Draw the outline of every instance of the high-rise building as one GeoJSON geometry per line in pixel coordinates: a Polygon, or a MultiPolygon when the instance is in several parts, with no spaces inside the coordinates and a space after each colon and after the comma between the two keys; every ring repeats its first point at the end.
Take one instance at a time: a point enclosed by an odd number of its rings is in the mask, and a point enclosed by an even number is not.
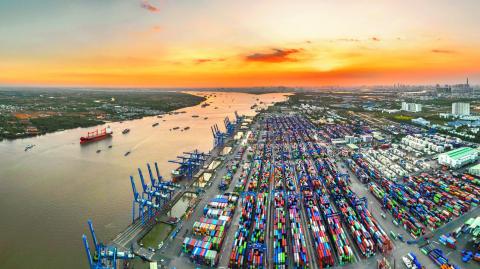
{"type": "Polygon", "coordinates": [[[469,81],[467,77],[466,82],[467,83],[462,84],[446,85],[442,86],[438,84],[436,86],[436,91],[437,95],[468,95],[473,93],[473,88],[469,85],[469,81]]]}
{"type": "Polygon", "coordinates": [[[421,112],[422,110],[422,106],[421,104],[413,103],[402,102],[401,106],[401,110],[411,112],[421,112]]]}
{"type": "Polygon", "coordinates": [[[456,102],[457,103],[452,103],[452,114],[455,115],[470,115],[470,103],[466,103],[456,102]]]}

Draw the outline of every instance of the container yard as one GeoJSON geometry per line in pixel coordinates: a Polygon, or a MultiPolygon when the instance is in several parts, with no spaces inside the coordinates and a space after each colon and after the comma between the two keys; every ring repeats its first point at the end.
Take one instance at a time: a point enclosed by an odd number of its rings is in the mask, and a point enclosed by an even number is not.
{"type": "MultiPolygon", "coordinates": [[[[457,237],[450,230],[479,215],[480,184],[478,179],[462,172],[445,171],[437,163],[434,157],[447,151],[465,146],[460,140],[434,134],[423,134],[405,127],[394,129],[405,133],[403,138],[394,143],[374,126],[347,119],[343,124],[328,124],[316,126],[301,114],[262,113],[251,121],[246,130],[236,136],[234,123],[225,120],[225,134],[216,126],[212,130],[217,151],[208,153],[189,152],[193,168],[188,167],[189,160],[180,162],[185,177],[191,175],[193,179],[185,189],[192,190],[196,197],[189,205],[184,215],[177,219],[173,230],[157,249],[136,249],[135,254],[153,262],[160,262],[161,268],[299,268],[429,268],[473,268],[478,259],[477,250],[465,247],[468,240],[457,237]],[[201,183],[205,173],[210,173],[208,183],[201,183]]],[[[139,194],[134,202],[143,204],[147,210],[138,218],[146,227],[157,221],[165,221],[158,213],[161,209],[154,207],[156,200],[144,198],[139,194]]],[[[145,191],[153,196],[157,177],[148,166],[153,185],[146,184],[140,171],[140,178],[145,191]]],[[[177,196],[173,187],[172,200],[177,196]]]]}

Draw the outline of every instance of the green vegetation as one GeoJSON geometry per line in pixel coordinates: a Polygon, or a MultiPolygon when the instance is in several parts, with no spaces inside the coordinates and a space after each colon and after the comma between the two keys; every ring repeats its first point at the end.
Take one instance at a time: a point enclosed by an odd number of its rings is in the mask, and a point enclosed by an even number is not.
{"type": "Polygon", "coordinates": [[[145,247],[150,247],[156,249],[158,248],[158,244],[166,239],[170,232],[175,228],[171,225],[163,223],[157,223],[152,229],[152,230],[145,235],[140,241],[144,246],[145,247]]]}
{"type": "Polygon", "coordinates": [[[393,119],[400,121],[410,121],[415,117],[404,115],[399,114],[401,115],[399,115],[397,114],[393,116],[393,119]]]}
{"type": "Polygon", "coordinates": [[[102,121],[86,117],[78,116],[74,115],[70,116],[71,115],[64,115],[66,116],[54,117],[38,118],[34,118],[30,120],[31,124],[37,128],[41,133],[45,133],[54,132],[58,130],[66,129],[70,129],[80,127],[87,127],[101,124],[104,122],[102,121]]]}
{"type": "Polygon", "coordinates": [[[11,139],[29,136],[73,128],[94,126],[109,121],[122,121],[157,115],[182,108],[196,105],[202,102],[205,98],[178,92],[135,90],[67,90],[51,89],[47,90],[31,89],[23,89],[7,90],[0,90],[0,139],[4,138],[11,139]]]}

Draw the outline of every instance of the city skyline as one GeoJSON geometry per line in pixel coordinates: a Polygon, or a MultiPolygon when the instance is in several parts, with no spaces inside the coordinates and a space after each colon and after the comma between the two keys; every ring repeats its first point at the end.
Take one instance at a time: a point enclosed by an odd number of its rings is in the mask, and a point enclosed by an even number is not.
{"type": "Polygon", "coordinates": [[[0,85],[19,86],[128,87],[226,87],[275,86],[299,86],[310,87],[332,85],[338,86],[391,84],[462,84],[468,76],[472,85],[480,82],[480,53],[477,48],[480,43],[480,32],[475,30],[480,23],[480,5],[475,1],[401,1],[301,1],[294,3],[290,1],[187,1],[131,0],[127,1],[14,1],[0,3],[0,75],[0,85]]]}

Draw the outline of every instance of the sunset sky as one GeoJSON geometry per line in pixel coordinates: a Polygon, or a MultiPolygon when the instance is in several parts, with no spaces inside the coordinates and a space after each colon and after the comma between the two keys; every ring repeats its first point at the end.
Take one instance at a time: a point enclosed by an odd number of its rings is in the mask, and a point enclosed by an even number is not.
{"type": "Polygon", "coordinates": [[[412,84],[460,83],[468,76],[473,84],[480,84],[480,0],[378,0],[295,0],[55,0],[0,0],[0,85],[107,87],[202,87],[283,86],[366,85],[403,83],[412,84]]]}

